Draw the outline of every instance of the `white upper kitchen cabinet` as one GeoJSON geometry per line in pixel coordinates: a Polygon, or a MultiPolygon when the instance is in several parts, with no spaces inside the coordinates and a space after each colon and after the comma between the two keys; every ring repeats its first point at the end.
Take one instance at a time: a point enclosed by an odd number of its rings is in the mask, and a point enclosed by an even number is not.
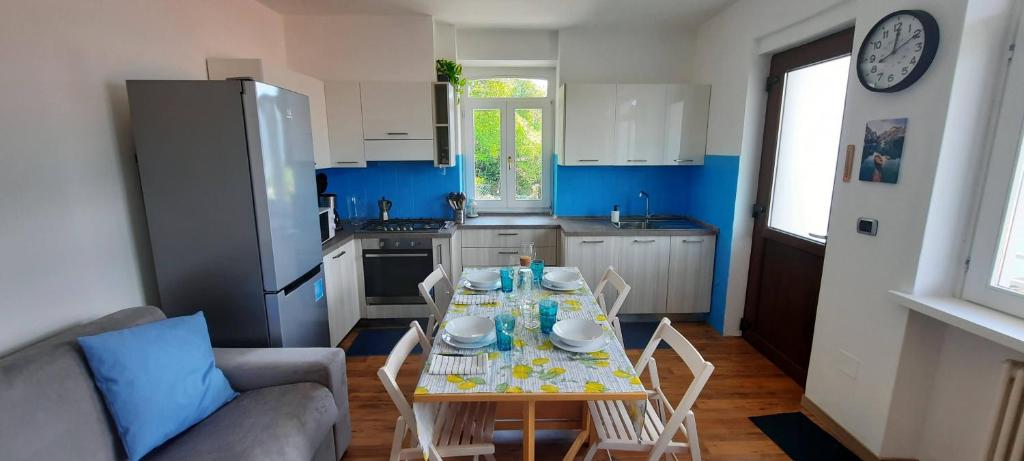
{"type": "Polygon", "coordinates": [[[611,165],[616,163],[615,138],[616,84],[565,84],[563,88],[564,106],[564,152],[560,153],[564,158],[564,165],[611,165]]]}
{"type": "Polygon", "coordinates": [[[666,111],[666,84],[618,84],[616,90],[615,131],[616,163],[620,165],[656,165],[663,163],[665,145],[666,111]]]}
{"type": "MultiPolygon", "coordinates": [[[[360,82],[363,137],[366,140],[433,140],[433,123],[432,82],[360,82]]],[[[431,153],[423,160],[431,160],[433,148],[431,144],[431,153]]]]}
{"type": "Polygon", "coordinates": [[[665,120],[666,124],[664,132],[664,157],[663,164],[672,165],[703,165],[706,149],[711,87],[710,85],[674,84],[666,86],[665,120]]]}
{"type": "Polygon", "coordinates": [[[706,313],[710,311],[716,238],[713,234],[706,236],[671,236],[671,242],[667,307],[667,313],[706,313]]]}
{"type": "Polygon", "coordinates": [[[326,81],[324,85],[327,107],[327,116],[331,149],[329,162],[331,167],[366,167],[362,126],[362,119],[360,86],[358,82],[326,81]]]}
{"type": "Polygon", "coordinates": [[[662,236],[637,236],[633,237],[618,237],[616,263],[616,270],[632,288],[620,312],[622,314],[665,313],[669,279],[669,267],[670,237],[662,236]]]}
{"type": "Polygon", "coordinates": [[[333,166],[331,162],[331,150],[324,82],[313,77],[293,71],[285,67],[266,64],[261,59],[207,58],[208,78],[212,80],[221,80],[231,78],[250,78],[306,95],[309,101],[311,128],[313,141],[315,168],[327,168],[333,166]]]}

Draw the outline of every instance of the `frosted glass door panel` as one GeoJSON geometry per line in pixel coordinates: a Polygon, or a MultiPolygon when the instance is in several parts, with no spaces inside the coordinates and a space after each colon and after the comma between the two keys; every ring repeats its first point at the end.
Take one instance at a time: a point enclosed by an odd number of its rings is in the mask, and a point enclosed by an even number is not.
{"type": "Polygon", "coordinates": [[[768,224],[771,228],[810,240],[824,242],[826,237],[844,106],[850,57],[846,56],[788,72],[785,76],[782,110],[769,219],[768,224]]]}

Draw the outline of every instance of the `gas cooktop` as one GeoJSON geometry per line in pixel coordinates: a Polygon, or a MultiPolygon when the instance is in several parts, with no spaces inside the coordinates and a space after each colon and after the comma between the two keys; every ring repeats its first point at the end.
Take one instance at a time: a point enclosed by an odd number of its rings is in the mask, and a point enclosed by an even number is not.
{"type": "Polygon", "coordinates": [[[407,232],[430,233],[437,233],[449,227],[452,222],[438,219],[392,219],[387,221],[372,220],[365,223],[358,227],[354,232],[358,233],[387,232],[407,232]]]}

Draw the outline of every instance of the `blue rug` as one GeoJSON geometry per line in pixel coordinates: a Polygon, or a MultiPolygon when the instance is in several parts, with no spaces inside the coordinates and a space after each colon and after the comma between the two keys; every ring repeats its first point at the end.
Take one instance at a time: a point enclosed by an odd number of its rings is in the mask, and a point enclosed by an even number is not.
{"type": "Polygon", "coordinates": [[[794,461],[817,461],[821,460],[842,461],[860,461],[860,459],[802,413],[796,412],[761,416],[748,418],[794,461]]]}
{"type": "MultiPolygon", "coordinates": [[[[658,326],[660,322],[619,322],[623,335],[624,349],[644,349],[650,340],[658,326]]],[[[658,347],[661,348],[670,348],[666,343],[661,342],[658,347]]]]}
{"type": "MultiPolygon", "coordinates": [[[[373,328],[359,330],[355,339],[351,345],[346,351],[347,356],[353,357],[364,356],[385,356],[389,354],[397,343],[405,333],[409,331],[409,328],[373,328]]],[[[417,353],[421,352],[421,348],[417,345],[412,353],[417,353]]]]}

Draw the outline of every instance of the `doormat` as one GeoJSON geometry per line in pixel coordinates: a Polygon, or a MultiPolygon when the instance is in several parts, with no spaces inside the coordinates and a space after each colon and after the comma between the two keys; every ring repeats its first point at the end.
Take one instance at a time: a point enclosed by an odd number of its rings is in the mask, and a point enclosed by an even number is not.
{"type": "MultiPolygon", "coordinates": [[[[660,322],[622,322],[620,318],[620,326],[623,336],[624,349],[644,349],[647,345],[657,328],[660,322]]],[[[670,348],[668,344],[661,342],[657,348],[670,348]]]]}
{"type": "MultiPolygon", "coordinates": [[[[385,356],[390,354],[396,344],[409,329],[408,327],[405,328],[376,328],[359,330],[351,345],[346,351],[347,356],[353,357],[364,356],[385,356]]],[[[421,352],[421,348],[417,345],[412,353],[416,354],[421,352]]]]}
{"type": "Polygon", "coordinates": [[[824,430],[817,425],[801,412],[749,417],[750,420],[794,461],[816,461],[823,460],[846,461],[860,461],[860,459],[824,430]]]}

